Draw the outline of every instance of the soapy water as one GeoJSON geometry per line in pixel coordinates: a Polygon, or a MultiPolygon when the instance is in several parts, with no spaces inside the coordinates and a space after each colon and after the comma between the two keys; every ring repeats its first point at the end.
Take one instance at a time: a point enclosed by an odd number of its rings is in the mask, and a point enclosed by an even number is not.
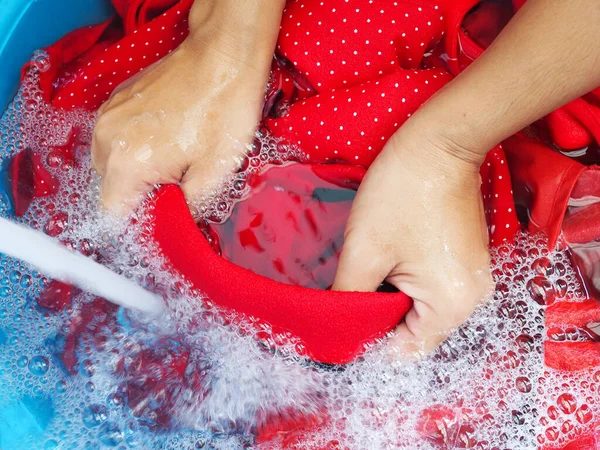
{"type": "Polygon", "coordinates": [[[164,308],[161,299],[124,278],[117,275],[106,268],[81,254],[73,252],[64,247],[60,243],[45,235],[36,231],[13,223],[0,217],[0,235],[11,238],[0,239],[0,252],[4,254],[24,261],[56,280],[74,285],[79,288],[125,307],[139,310],[157,316],[164,308]]]}
{"type": "MultiPolygon", "coordinates": [[[[199,227],[218,254],[235,264],[263,276],[279,282],[316,289],[329,289],[333,283],[343,242],[344,227],[350,213],[357,183],[350,180],[326,180],[316,174],[313,165],[293,164],[282,166],[271,166],[250,179],[252,189],[233,209],[229,218],[222,223],[207,221],[200,223],[199,227]]],[[[393,287],[386,284],[388,290],[393,287]]]]}
{"type": "MultiPolygon", "coordinates": [[[[0,447],[11,449],[101,449],[295,448],[336,449],[534,449],[541,445],[559,448],[578,436],[594,431],[599,412],[596,396],[600,381],[600,371],[561,372],[544,366],[543,341],[587,341],[599,338],[589,329],[545,329],[545,302],[582,302],[586,297],[566,252],[545,252],[543,238],[522,234],[514,245],[494,250],[493,267],[498,289],[492,297],[432,355],[418,362],[389,362],[383,342],[372,346],[363,357],[345,367],[327,367],[309,362],[302,354],[302,345],[291,337],[274,335],[265,324],[259,332],[247,319],[219,314],[209,301],[169,271],[149,240],[144,212],[137,213],[135,225],[104,217],[97,208],[98,182],[90,167],[89,146],[95,116],[83,111],[58,111],[42,101],[34,68],[0,123],[0,165],[5,171],[12,156],[27,148],[42,156],[41,164],[61,182],[55,196],[36,198],[20,222],[32,228],[41,230],[143,287],[162,294],[168,307],[159,320],[150,322],[137,312],[116,308],[86,292],[74,292],[66,305],[54,311],[38,307],[38,298],[50,281],[20,262],[3,256],[0,269],[0,419],[19,405],[36,418],[26,431],[0,429],[0,447]],[[75,131],[78,135],[73,160],[60,159],[54,148],[65,145],[75,131]],[[284,433],[268,432],[284,424],[295,431],[284,433]],[[78,332],[77,324],[86,321],[89,332],[78,332]],[[77,331],[80,337],[75,344],[68,338],[77,331]]],[[[200,217],[219,222],[247,192],[244,176],[271,162],[279,163],[302,158],[299,149],[285,149],[271,137],[262,134],[246,168],[228,180],[196,209],[200,217]]],[[[0,203],[1,215],[9,217],[11,199],[4,194],[0,203]]]]}

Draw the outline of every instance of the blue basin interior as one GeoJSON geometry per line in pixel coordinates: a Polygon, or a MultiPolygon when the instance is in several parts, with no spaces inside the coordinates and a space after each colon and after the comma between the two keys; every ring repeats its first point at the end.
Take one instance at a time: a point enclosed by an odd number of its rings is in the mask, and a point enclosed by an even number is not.
{"type": "MultiPolygon", "coordinates": [[[[0,110],[4,110],[15,94],[18,87],[21,67],[30,57],[34,50],[49,45],[71,30],[105,20],[114,13],[109,0],[0,0],[0,66],[2,70],[0,74],[0,110]]],[[[52,405],[47,398],[26,397],[16,401],[8,401],[0,399],[0,449],[9,450],[18,448],[24,437],[41,434],[52,416],[52,405]]],[[[4,332],[0,329],[0,353],[7,340],[4,332]]],[[[6,195],[5,176],[1,176],[0,195],[6,195]]],[[[2,383],[2,374],[0,369],[0,383],[2,383]]]]}
{"type": "Polygon", "coordinates": [[[2,70],[0,77],[0,110],[4,110],[16,92],[18,84],[21,66],[28,60],[35,49],[47,46],[55,41],[71,30],[105,20],[113,13],[112,7],[109,0],[0,0],[0,66],[2,70]]]}

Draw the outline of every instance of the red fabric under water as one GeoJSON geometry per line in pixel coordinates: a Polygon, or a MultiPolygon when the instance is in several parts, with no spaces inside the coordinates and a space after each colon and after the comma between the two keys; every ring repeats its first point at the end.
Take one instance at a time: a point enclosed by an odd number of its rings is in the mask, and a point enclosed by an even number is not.
{"type": "MultiPolygon", "coordinates": [[[[445,14],[453,14],[454,3],[396,6],[391,0],[385,4],[364,3],[363,11],[374,16],[373,28],[361,26],[364,16],[349,15],[346,23],[338,13],[321,11],[321,19],[330,21],[341,32],[347,27],[354,27],[352,45],[360,51],[346,55],[342,50],[347,48],[331,30],[322,33],[318,20],[298,2],[291,1],[284,15],[279,50],[294,63],[295,71],[289,70],[289,64],[280,64],[278,69],[295,82],[282,85],[283,98],[297,99],[284,117],[267,119],[265,123],[275,135],[300,146],[307,152],[307,163],[318,164],[335,161],[368,167],[385,142],[416,108],[452,77],[442,69],[421,70],[417,68],[425,51],[440,39],[445,14]],[[327,71],[300,74],[304,64],[314,64],[314,56],[305,56],[320,51],[321,42],[328,45],[327,71]],[[313,39],[304,42],[302,54],[296,54],[292,30],[298,28],[292,17],[305,23],[304,31],[314,28],[313,39]],[[394,12],[395,19],[414,29],[405,38],[382,11],[384,7],[394,12]],[[349,69],[360,74],[357,78],[347,82],[345,75],[349,69]],[[403,43],[403,47],[387,43],[395,39],[403,43]],[[377,54],[384,50],[393,63],[377,54]]],[[[174,200],[168,207],[160,195],[156,204],[155,237],[171,264],[218,304],[268,321],[278,330],[290,331],[303,340],[310,355],[317,360],[330,363],[346,363],[359,353],[363,343],[394,328],[411,305],[404,294],[362,293],[333,293],[279,284],[233,265],[214,254],[197,229],[182,224],[192,222],[183,202],[174,200]],[[319,305],[318,315],[308,299],[319,305]],[[210,276],[208,271],[221,267],[210,276]]],[[[54,106],[94,109],[106,100],[116,85],[174,49],[186,35],[189,1],[176,3],[162,15],[129,33],[119,20],[103,28],[98,42],[91,42],[90,35],[98,38],[99,30],[93,27],[77,31],[61,40],[57,47],[62,48],[75,39],[81,53],[64,58],[54,47],[50,50],[51,65],[58,65],[50,96],[54,106]]],[[[510,203],[509,175],[502,163],[501,150],[497,149],[484,168],[505,176],[490,178],[483,188],[491,202],[503,200],[510,203]]],[[[518,227],[514,213],[509,209],[489,206],[489,219],[502,224],[493,227],[497,242],[510,237],[518,227]]],[[[321,176],[343,179],[345,172],[355,175],[359,169],[324,165],[320,169],[321,176]]],[[[340,2],[340,12],[349,7],[340,2]]],[[[165,197],[177,196],[169,191],[165,197]]]]}
{"type": "Polygon", "coordinates": [[[359,181],[343,187],[319,177],[311,165],[295,164],[285,167],[272,167],[249,179],[250,197],[237,204],[229,218],[222,224],[205,224],[205,233],[213,237],[215,250],[220,252],[222,257],[238,265],[270,279],[288,284],[319,289],[329,289],[333,283],[344,235],[344,225],[348,217],[359,181]]]}
{"type": "MultiPolygon", "coordinates": [[[[280,57],[273,65],[272,80],[264,110],[266,128],[286,142],[300,146],[307,153],[307,162],[320,177],[339,184],[358,182],[387,140],[420,105],[479,55],[505,22],[507,8],[484,5],[470,13],[477,0],[397,1],[290,0],[284,13],[277,51],[280,57]],[[445,53],[447,63],[435,57],[445,53]]],[[[175,185],[160,189],[154,206],[154,236],[171,265],[219,305],[271,322],[277,331],[289,331],[303,339],[311,358],[325,362],[344,363],[359,355],[363,343],[394,328],[411,305],[404,294],[330,292],[279,283],[239,267],[216,254],[190,216],[181,191],[175,185]]],[[[588,145],[600,137],[598,92],[594,92],[550,114],[540,125],[552,142],[542,142],[517,135],[490,153],[481,169],[484,199],[492,246],[510,240],[519,226],[512,194],[513,187],[519,203],[529,211],[528,229],[547,232],[552,246],[558,239],[569,200],[581,177],[595,171],[556,152],[546,144],[553,143],[566,151],[588,145]]],[[[114,0],[119,17],[99,25],[76,30],[48,49],[50,69],[41,73],[41,85],[49,102],[58,107],[98,109],[117,85],[172,51],[187,36],[187,16],[192,0],[114,0]]],[[[23,214],[34,198],[54,193],[54,185],[36,156],[29,149],[13,158],[10,169],[16,214],[23,214]]],[[[546,361],[550,366],[568,370],[599,363],[596,343],[547,342],[546,361]]],[[[109,313],[102,301],[74,320],[64,359],[71,369],[76,363],[75,348],[79,334],[89,331],[90,317],[97,309],[109,313]]],[[[566,217],[565,234],[575,241],[599,236],[587,220],[579,220],[584,210],[566,217]]],[[[69,293],[57,285],[43,300],[45,306],[58,309],[69,303],[69,293]]],[[[566,303],[562,320],[577,322],[576,314],[587,309],[597,311],[597,304],[566,303]]],[[[290,258],[291,247],[273,246],[273,258],[290,258]]],[[[319,188],[301,183],[287,187],[292,192],[319,188]]],[[[78,133],[72,133],[71,144],[57,150],[67,155],[78,133]]],[[[291,240],[298,237],[291,227],[281,235],[291,240]]],[[[268,226],[277,226],[279,218],[270,216],[268,226]]],[[[293,211],[303,214],[306,204],[293,211]]],[[[600,182],[597,189],[585,195],[598,195],[600,182]]],[[[595,218],[593,208],[584,213],[595,218]]],[[[308,260],[318,253],[304,255],[308,260]]]]}

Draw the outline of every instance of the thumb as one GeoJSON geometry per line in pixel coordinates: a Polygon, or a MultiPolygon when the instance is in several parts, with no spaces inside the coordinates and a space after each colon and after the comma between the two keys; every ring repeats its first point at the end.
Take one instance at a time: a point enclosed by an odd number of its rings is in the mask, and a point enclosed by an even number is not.
{"type": "Polygon", "coordinates": [[[100,200],[103,207],[110,212],[119,215],[126,215],[136,208],[141,202],[145,194],[153,190],[155,183],[149,182],[138,174],[133,170],[128,171],[123,168],[118,170],[108,170],[102,180],[100,194],[100,200]]]}
{"type": "Polygon", "coordinates": [[[369,243],[368,237],[355,232],[347,234],[342,250],[332,290],[343,291],[351,291],[372,292],[376,291],[380,284],[385,280],[392,268],[391,265],[386,263],[380,254],[369,243]]]}
{"type": "Polygon", "coordinates": [[[429,322],[420,315],[415,306],[413,306],[406,315],[403,322],[395,329],[393,336],[389,338],[388,356],[391,361],[402,359],[414,360],[419,359],[432,351],[440,345],[448,336],[448,332],[436,326],[435,322],[429,322]]]}
{"type": "Polygon", "coordinates": [[[388,353],[390,360],[405,359],[418,359],[432,352],[456,330],[469,316],[475,308],[475,303],[472,307],[467,304],[456,305],[450,309],[454,311],[447,311],[442,308],[435,308],[423,302],[413,298],[413,306],[406,315],[403,322],[398,326],[389,340],[388,353]]]}
{"type": "Polygon", "coordinates": [[[212,189],[218,186],[220,179],[209,167],[202,167],[199,165],[191,165],[187,170],[180,183],[180,187],[182,190],[188,203],[192,204],[198,201],[202,196],[210,194],[212,189]]]}

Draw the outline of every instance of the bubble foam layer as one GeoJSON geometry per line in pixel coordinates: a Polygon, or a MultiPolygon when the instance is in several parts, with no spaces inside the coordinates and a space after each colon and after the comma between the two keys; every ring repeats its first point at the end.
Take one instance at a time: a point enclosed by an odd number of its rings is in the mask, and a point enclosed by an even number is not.
{"type": "MultiPolygon", "coordinates": [[[[373,346],[360,360],[344,367],[325,367],[306,361],[301,352],[302,346],[291,337],[274,335],[266,325],[260,330],[240,318],[220,315],[208,301],[167,270],[150,242],[144,212],[138,214],[135,226],[104,217],[97,208],[98,180],[91,169],[89,146],[95,115],[80,111],[58,111],[45,103],[37,86],[37,70],[44,70],[44,54],[38,54],[38,68],[30,73],[0,123],[0,163],[5,175],[15,155],[27,149],[40,157],[39,163],[57,182],[56,194],[35,198],[20,222],[50,235],[146,288],[163,293],[169,310],[159,321],[149,323],[140,316],[112,306],[85,293],[58,286],[14,260],[2,257],[0,272],[0,419],[21,410],[23,419],[34,416],[26,432],[17,426],[1,432],[4,448],[95,449],[311,448],[316,449],[513,449],[560,448],[577,437],[594,432],[598,419],[597,390],[600,385],[600,371],[587,368],[572,373],[545,367],[543,346],[549,342],[594,342],[599,337],[589,328],[561,322],[546,327],[547,305],[582,303],[586,297],[565,252],[546,252],[544,239],[522,234],[513,245],[499,248],[492,257],[497,287],[495,294],[431,356],[418,361],[388,361],[384,342],[373,346]],[[56,149],[70,144],[70,160],[56,149]]],[[[261,134],[246,166],[196,208],[203,219],[221,221],[247,190],[244,177],[266,164],[301,159],[301,153],[261,134]]],[[[2,193],[1,215],[9,217],[14,198],[2,193]]]]}

